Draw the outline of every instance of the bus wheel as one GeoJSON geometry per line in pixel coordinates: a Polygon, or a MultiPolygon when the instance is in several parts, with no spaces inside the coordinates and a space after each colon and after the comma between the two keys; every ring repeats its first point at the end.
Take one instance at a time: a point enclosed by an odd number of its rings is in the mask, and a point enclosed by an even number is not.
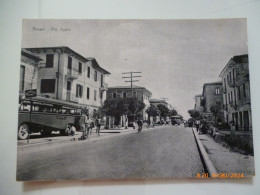
{"type": "Polygon", "coordinates": [[[28,138],[29,134],[29,126],[27,124],[23,124],[19,127],[18,134],[18,139],[20,140],[24,140],[28,138]]]}
{"type": "Polygon", "coordinates": [[[46,137],[51,135],[52,131],[48,130],[41,130],[41,132],[40,132],[43,137],[46,137]]]}

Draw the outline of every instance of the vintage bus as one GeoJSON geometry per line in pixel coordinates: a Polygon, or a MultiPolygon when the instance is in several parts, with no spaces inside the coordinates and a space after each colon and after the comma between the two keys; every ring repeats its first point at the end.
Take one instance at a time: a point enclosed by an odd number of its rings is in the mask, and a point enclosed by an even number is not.
{"type": "Polygon", "coordinates": [[[19,108],[18,125],[18,139],[28,139],[29,134],[33,133],[40,132],[42,136],[46,136],[50,135],[54,131],[59,131],[61,135],[68,135],[72,129],[76,129],[76,131],[82,131],[84,127],[84,116],[82,116],[81,106],[79,104],[53,99],[41,97],[34,97],[28,98],[22,100],[19,108]]]}

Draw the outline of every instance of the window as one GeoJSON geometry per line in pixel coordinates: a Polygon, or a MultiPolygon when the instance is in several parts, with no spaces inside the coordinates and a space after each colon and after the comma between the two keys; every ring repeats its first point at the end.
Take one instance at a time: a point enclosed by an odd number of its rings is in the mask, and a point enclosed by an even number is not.
{"type": "Polygon", "coordinates": [[[231,102],[230,97],[230,93],[228,93],[228,98],[229,104],[231,102]]]}
{"type": "Polygon", "coordinates": [[[239,86],[238,89],[238,98],[240,101],[241,97],[241,86],[239,86]]]}
{"type": "Polygon", "coordinates": [[[103,92],[100,92],[100,97],[102,101],[103,98],[103,92]]]}
{"type": "Polygon", "coordinates": [[[29,112],[31,108],[31,106],[30,102],[26,103],[28,102],[23,102],[22,105],[21,105],[19,110],[25,112],[29,112]]]}
{"type": "Polygon", "coordinates": [[[41,82],[41,93],[55,93],[55,81],[57,80],[53,79],[42,79],[41,82]]]}
{"type": "Polygon", "coordinates": [[[97,81],[97,71],[95,71],[94,78],[95,81],[97,81]]]}
{"type": "Polygon", "coordinates": [[[67,81],[67,91],[70,91],[71,89],[71,82],[69,81],[67,81]]]}
{"type": "Polygon", "coordinates": [[[79,62],[78,71],[78,72],[81,76],[82,72],[82,64],[83,63],[79,62]]]}
{"type": "Polygon", "coordinates": [[[91,98],[90,97],[90,89],[91,88],[87,87],[87,99],[91,98]]]}
{"type": "Polygon", "coordinates": [[[101,73],[101,87],[103,87],[103,75],[101,73]]]}
{"type": "Polygon", "coordinates": [[[226,78],[224,78],[224,90],[226,90],[226,78]]]}
{"type": "Polygon", "coordinates": [[[116,97],[116,93],[114,91],[113,96],[114,100],[116,97]]]}
{"type": "Polygon", "coordinates": [[[243,96],[246,97],[246,86],[244,82],[243,85],[243,96]]]}
{"type": "Polygon", "coordinates": [[[90,67],[88,67],[87,73],[87,77],[90,78],[90,67]]]}
{"type": "Polygon", "coordinates": [[[137,97],[137,92],[135,90],[134,95],[134,97],[137,97]]]}
{"type": "Polygon", "coordinates": [[[68,56],[68,69],[71,70],[72,68],[72,58],[68,56]]]}
{"type": "Polygon", "coordinates": [[[53,68],[54,54],[46,54],[46,68],[53,68]]]}
{"type": "Polygon", "coordinates": [[[125,92],[123,92],[123,98],[126,98],[127,97],[127,93],[125,92]]]}
{"type": "Polygon", "coordinates": [[[22,90],[24,90],[25,76],[25,66],[21,65],[20,68],[20,90],[24,91],[22,90]]]}
{"type": "Polygon", "coordinates": [[[83,87],[81,85],[77,84],[76,87],[76,97],[80,97],[81,99],[83,91],[83,87]]]}
{"type": "Polygon", "coordinates": [[[233,102],[233,92],[231,90],[231,96],[230,99],[231,97],[231,102],[233,102]]]}
{"type": "Polygon", "coordinates": [[[94,90],[94,101],[96,101],[97,97],[97,92],[98,91],[94,90]]]}
{"type": "Polygon", "coordinates": [[[218,95],[220,94],[220,88],[215,88],[215,94],[218,95]]]}

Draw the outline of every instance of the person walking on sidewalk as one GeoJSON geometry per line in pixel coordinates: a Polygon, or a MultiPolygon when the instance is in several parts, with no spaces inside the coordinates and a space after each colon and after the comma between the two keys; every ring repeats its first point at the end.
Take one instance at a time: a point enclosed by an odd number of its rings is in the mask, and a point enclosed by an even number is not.
{"type": "Polygon", "coordinates": [[[196,129],[198,133],[200,125],[200,123],[201,125],[200,120],[196,120],[195,123],[196,129]]]}
{"type": "Polygon", "coordinates": [[[96,132],[99,136],[100,134],[101,121],[98,117],[96,120],[96,132]]]}

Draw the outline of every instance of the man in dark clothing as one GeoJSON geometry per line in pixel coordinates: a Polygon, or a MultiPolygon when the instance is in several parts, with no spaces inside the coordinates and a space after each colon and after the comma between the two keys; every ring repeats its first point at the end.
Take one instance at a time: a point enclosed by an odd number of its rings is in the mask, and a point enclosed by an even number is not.
{"type": "Polygon", "coordinates": [[[141,132],[143,124],[142,120],[138,119],[137,122],[138,128],[138,132],[141,132]]]}

